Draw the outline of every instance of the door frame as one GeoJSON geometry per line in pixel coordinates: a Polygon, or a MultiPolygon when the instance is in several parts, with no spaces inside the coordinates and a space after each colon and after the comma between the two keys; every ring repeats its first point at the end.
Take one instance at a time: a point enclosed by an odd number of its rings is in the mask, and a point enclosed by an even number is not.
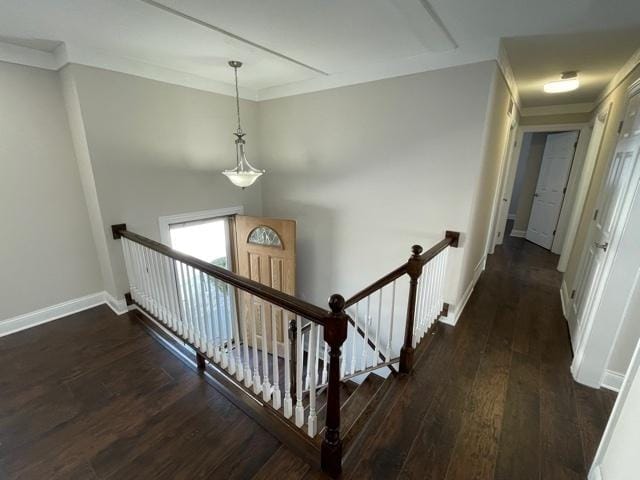
{"type": "Polygon", "coordinates": [[[158,220],[161,244],[162,243],[170,247],[170,226],[179,223],[185,223],[203,220],[212,219],[223,217],[230,217],[237,214],[244,214],[244,206],[234,206],[225,208],[192,212],[188,212],[184,213],[164,216],[160,216],[158,220]]]}
{"type": "MultiPolygon", "coordinates": [[[[525,133],[564,132],[577,130],[580,132],[572,166],[567,186],[567,191],[563,200],[563,205],[561,209],[558,226],[564,228],[569,216],[567,206],[572,204],[576,189],[576,185],[582,169],[590,137],[590,132],[589,123],[570,123],[566,124],[521,125],[517,127],[515,148],[512,149],[512,153],[508,159],[507,174],[502,198],[508,198],[509,204],[511,203],[518,163],[521,153],[525,133]]],[[[504,232],[506,228],[506,224],[508,220],[508,215],[502,225],[496,225],[496,232],[500,231],[504,232]]],[[[497,245],[495,237],[493,240],[493,246],[497,245]]]]}
{"type": "Polygon", "coordinates": [[[564,241],[557,269],[561,272],[565,272],[572,252],[587,196],[597,161],[605,135],[612,106],[611,101],[597,109],[593,119],[589,127],[591,133],[583,161],[582,170],[576,189],[574,201],[570,213],[564,241]],[[602,123],[602,133],[592,159],[586,157],[591,144],[593,131],[597,122],[602,123]]]}
{"type": "MultiPolygon", "coordinates": [[[[588,308],[583,312],[582,323],[576,342],[577,346],[571,366],[571,371],[575,380],[598,389],[601,385],[611,351],[614,347],[622,318],[614,318],[608,325],[614,333],[605,355],[598,361],[590,361],[591,365],[587,369],[585,365],[587,346],[590,342],[599,311],[600,305],[603,299],[605,288],[609,281],[622,238],[632,210],[636,202],[640,202],[640,177],[636,184],[630,186],[622,202],[622,209],[617,222],[614,227],[609,246],[609,253],[603,262],[601,275],[594,281],[585,304],[588,308]]],[[[626,119],[626,113],[630,99],[635,95],[640,95],[640,79],[627,89],[622,120],[626,119]]],[[[609,169],[617,149],[618,141],[610,158],[606,159],[609,169]]],[[[608,174],[604,174],[597,194],[600,195],[608,174]]],[[[640,169],[640,164],[635,168],[640,169]]]]}
{"type": "MultiPolygon", "coordinates": [[[[495,250],[495,246],[499,244],[504,237],[505,228],[500,229],[498,228],[501,223],[501,213],[504,201],[506,190],[506,185],[509,180],[510,170],[510,158],[516,145],[516,140],[519,121],[514,110],[513,115],[508,117],[508,126],[509,130],[503,150],[498,181],[494,194],[491,221],[487,241],[485,247],[485,259],[488,254],[493,254],[495,250]]],[[[508,204],[504,225],[506,228],[506,221],[508,218],[508,204]]]]}

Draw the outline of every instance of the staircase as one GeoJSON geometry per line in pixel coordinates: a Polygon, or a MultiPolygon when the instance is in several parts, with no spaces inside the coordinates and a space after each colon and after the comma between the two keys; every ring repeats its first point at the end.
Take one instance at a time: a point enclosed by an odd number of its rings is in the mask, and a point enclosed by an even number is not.
{"type": "Polygon", "coordinates": [[[306,461],[333,477],[338,477],[369,428],[376,413],[384,410],[385,400],[413,368],[414,357],[429,347],[424,337],[447,310],[443,297],[448,251],[458,245],[458,232],[446,232],[445,238],[423,253],[421,246],[414,246],[407,262],[346,300],[340,295],[332,295],[327,310],[182,253],[130,231],[122,224],[112,226],[114,239],[121,240],[130,289],[127,300],[149,331],[186,362],[194,365],[205,379],[306,461]]]}

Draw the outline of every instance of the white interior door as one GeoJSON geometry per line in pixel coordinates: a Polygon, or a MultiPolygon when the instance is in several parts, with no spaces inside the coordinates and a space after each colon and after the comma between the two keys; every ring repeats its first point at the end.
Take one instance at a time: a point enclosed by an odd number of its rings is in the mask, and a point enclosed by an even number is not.
{"type": "Polygon", "coordinates": [[[549,250],[552,245],[556,227],[562,206],[566,186],[571,168],[579,131],[548,134],[546,142],[542,161],[526,235],[526,239],[549,250]]]}
{"type": "Polygon", "coordinates": [[[636,94],[630,100],[627,110],[627,116],[615,154],[601,189],[579,268],[576,276],[568,319],[572,342],[576,351],[582,334],[583,320],[592,307],[595,297],[595,287],[602,276],[603,268],[612,252],[610,247],[614,241],[614,235],[620,235],[619,221],[627,214],[624,202],[629,203],[630,193],[634,192],[639,180],[640,168],[638,168],[640,153],[640,117],[637,113],[640,108],[640,94],[636,94]]]}

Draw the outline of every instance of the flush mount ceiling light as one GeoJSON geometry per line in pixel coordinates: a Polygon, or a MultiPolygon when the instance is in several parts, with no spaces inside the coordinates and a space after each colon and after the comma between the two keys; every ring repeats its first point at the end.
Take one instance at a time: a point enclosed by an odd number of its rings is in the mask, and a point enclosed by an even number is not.
{"type": "Polygon", "coordinates": [[[241,67],[242,63],[238,61],[230,61],[229,65],[234,69],[235,81],[237,118],[238,124],[235,134],[236,138],[235,142],[236,146],[236,168],[230,170],[226,170],[222,172],[233,184],[244,189],[252,185],[265,171],[254,168],[248,161],[245,154],[245,142],[244,138],[245,134],[241,128],[238,85],[237,69],[241,67]]]}
{"type": "Polygon", "coordinates": [[[569,71],[567,72],[563,72],[561,76],[561,80],[549,82],[544,85],[544,92],[552,94],[557,93],[567,92],[575,90],[579,87],[580,83],[577,77],[577,72],[573,71],[569,71]]]}

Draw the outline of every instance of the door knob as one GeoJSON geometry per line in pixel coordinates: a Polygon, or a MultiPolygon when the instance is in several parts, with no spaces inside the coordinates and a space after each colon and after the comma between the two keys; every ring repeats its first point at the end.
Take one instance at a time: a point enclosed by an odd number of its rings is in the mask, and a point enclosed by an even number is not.
{"type": "Polygon", "coordinates": [[[601,243],[595,242],[595,247],[598,248],[599,248],[606,252],[608,247],[608,242],[601,243]]]}
{"type": "Polygon", "coordinates": [[[534,196],[535,197],[539,197],[539,194],[538,193],[534,193],[533,197],[534,196]]]}

